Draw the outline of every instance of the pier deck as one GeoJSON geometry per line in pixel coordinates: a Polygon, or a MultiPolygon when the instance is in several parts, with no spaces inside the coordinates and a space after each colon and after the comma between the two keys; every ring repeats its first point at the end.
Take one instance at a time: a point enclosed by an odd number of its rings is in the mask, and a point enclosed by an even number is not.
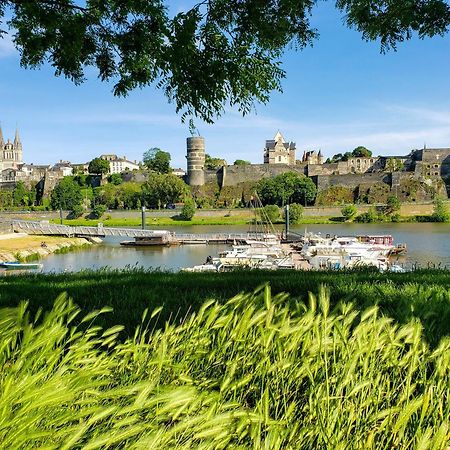
{"type": "Polygon", "coordinates": [[[95,227],[83,226],[73,226],[54,224],[44,221],[35,221],[13,220],[12,225],[13,232],[20,232],[29,234],[62,236],[73,237],[102,237],[112,236],[129,237],[142,240],[146,238],[150,241],[154,239],[158,243],[162,242],[167,245],[190,244],[237,244],[242,243],[249,239],[254,239],[259,236],[254,233],[211,233],[199,234],[177,233],[166,230],[144,230],[136,228],[127,228],[105,227],[101,224],[95,227]]]}

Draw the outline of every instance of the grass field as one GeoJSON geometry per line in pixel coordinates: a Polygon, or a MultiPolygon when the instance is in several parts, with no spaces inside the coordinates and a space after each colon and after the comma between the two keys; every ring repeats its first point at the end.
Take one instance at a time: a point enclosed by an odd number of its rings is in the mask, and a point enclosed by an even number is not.
{"type": "Polygon", "coordinates": [[[406,323],[414,316],[421,320],[427,340],[434,345],[445,335],[450,335],[450,271],[424,270],[401,274],[382,274],[377,271],[323,272],[279,271],[275,272],[243,271],[215,274],[195,274],[137,270],[125,271],[117,270],[83,271],[70,274],[30,274],[0,278],[0,307],[17,305],[21,300],[28,300],[30,309],[35,312],[40,306],[46,310],[51,308],[56,297],[64,291],[86,312],[108,306],[114,311],[102,317],[102,326],[124,325],[127,334],[131,335],[139,323],[144,310],[163,307],[160,317],[160,326],[168,319],[179,321],[189,312],[198,310],[203,302],[211,298],[224,301],[241,292],[251,292],[262,284],[269,282],[273,293],[287,292],[290,296],[291,301],[307,301],[309,291],[317,294],[320,284],[330,287],[332,307],[339,302],[352,302],[360,310],[377,304],[382,312],[400,323],[406,323]]]}
{"type": "Polygon", "coordinates": [[[250,449],[285,450],[334,449],[397,449],[446,450],[450,442],[449,426],[450,408],[450,272],[429,270],[403,274],[381,274],[377,272],[242,272],[219,274],[178,274],[139,271],[86,272],[55,275],[23,275],[0,278],[0,440],[2,448],[95,449],[115,448],[138,449],[250,449]],[[52,306],[57,295],[66,290],[80,308],[63,295],[52,306]],[[252,290],[266,281],[269,286],[252,290]]]}

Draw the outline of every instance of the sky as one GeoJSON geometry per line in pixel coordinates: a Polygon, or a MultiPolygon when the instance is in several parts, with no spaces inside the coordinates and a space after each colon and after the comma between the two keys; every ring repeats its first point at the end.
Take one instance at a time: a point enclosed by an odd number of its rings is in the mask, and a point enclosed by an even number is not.
{"type": "MultiPolygon", "coordinates": [[[[333,2],[320,2],[313,13],[312,24],[321,34],[312,47],[301,51],[288,50],[283,57],[283,68],[287,71],[282,93],[273,93],[268,105],[258,105],[253,113],[243,117],[235,110],[230,109],[213,125],[207,125],[196,119],[198,132],[205,138],[207,153],[225,159],[231,164],[236,158],[262,164],[265,139],[272,139],[279,129],[287,140],[297,143],[297,159],[306,150],[321,150],[325,157],[351,150],[360,145],[366,146],[377,155],[405,155],[415,148],[450,147],[450,35],[424,40],[415,39],[398,45],[397,51],[381,55],[379,43],[366,43],[356,31],[348,29],[343,23],[341,13],[334,9],[333,2]]],[[[98,80],[94,69],[87,69],[88,80],[80,86],[75,86],[67,79],[54,77],[52,67],[44,66],[37,71],[20,68],[18,55],[9,38],[0,39],[0,121],[4,137],[12,139],[18,125],[23,145],[25,163],[52,164],[62,159],[75,163],[86,162],[103,153],[114,153],[132,160],[141,160],[146,149],[158,147],[171,153],[173,167],[185,168],[186,137],[190,136],[188,124],[184,124],[161,92],[152,87],[135,91],[125,98],[114,98],[111,85],[98,80]]]]}

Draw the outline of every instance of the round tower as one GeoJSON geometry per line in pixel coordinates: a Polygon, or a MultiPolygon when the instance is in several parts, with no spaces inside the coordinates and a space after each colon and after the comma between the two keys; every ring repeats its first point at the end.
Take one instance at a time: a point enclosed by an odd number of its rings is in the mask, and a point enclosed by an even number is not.
{"type": "Polygon", "coordinates": [[[204,181],[205,179],[204,175],[205,153],[205,142],[203,137],[187,137],[187,183],[191,186],[200,186],[204,185],[204,181]]]}

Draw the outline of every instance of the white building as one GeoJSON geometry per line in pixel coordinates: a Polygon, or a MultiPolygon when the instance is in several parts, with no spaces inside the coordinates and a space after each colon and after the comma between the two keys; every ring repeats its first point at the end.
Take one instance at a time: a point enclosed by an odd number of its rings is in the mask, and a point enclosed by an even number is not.
{"type": "Polygon", "coordinates": [[[126,156],[120,157],[114,154],[105,154],[100,156],[103,159],[109,161],[110,167],[110,173],[112,174],[117,173],[121,173],[127,171],[139,170],[139,165],[137,161],[131,161],[126,158],[126,156]]]}

